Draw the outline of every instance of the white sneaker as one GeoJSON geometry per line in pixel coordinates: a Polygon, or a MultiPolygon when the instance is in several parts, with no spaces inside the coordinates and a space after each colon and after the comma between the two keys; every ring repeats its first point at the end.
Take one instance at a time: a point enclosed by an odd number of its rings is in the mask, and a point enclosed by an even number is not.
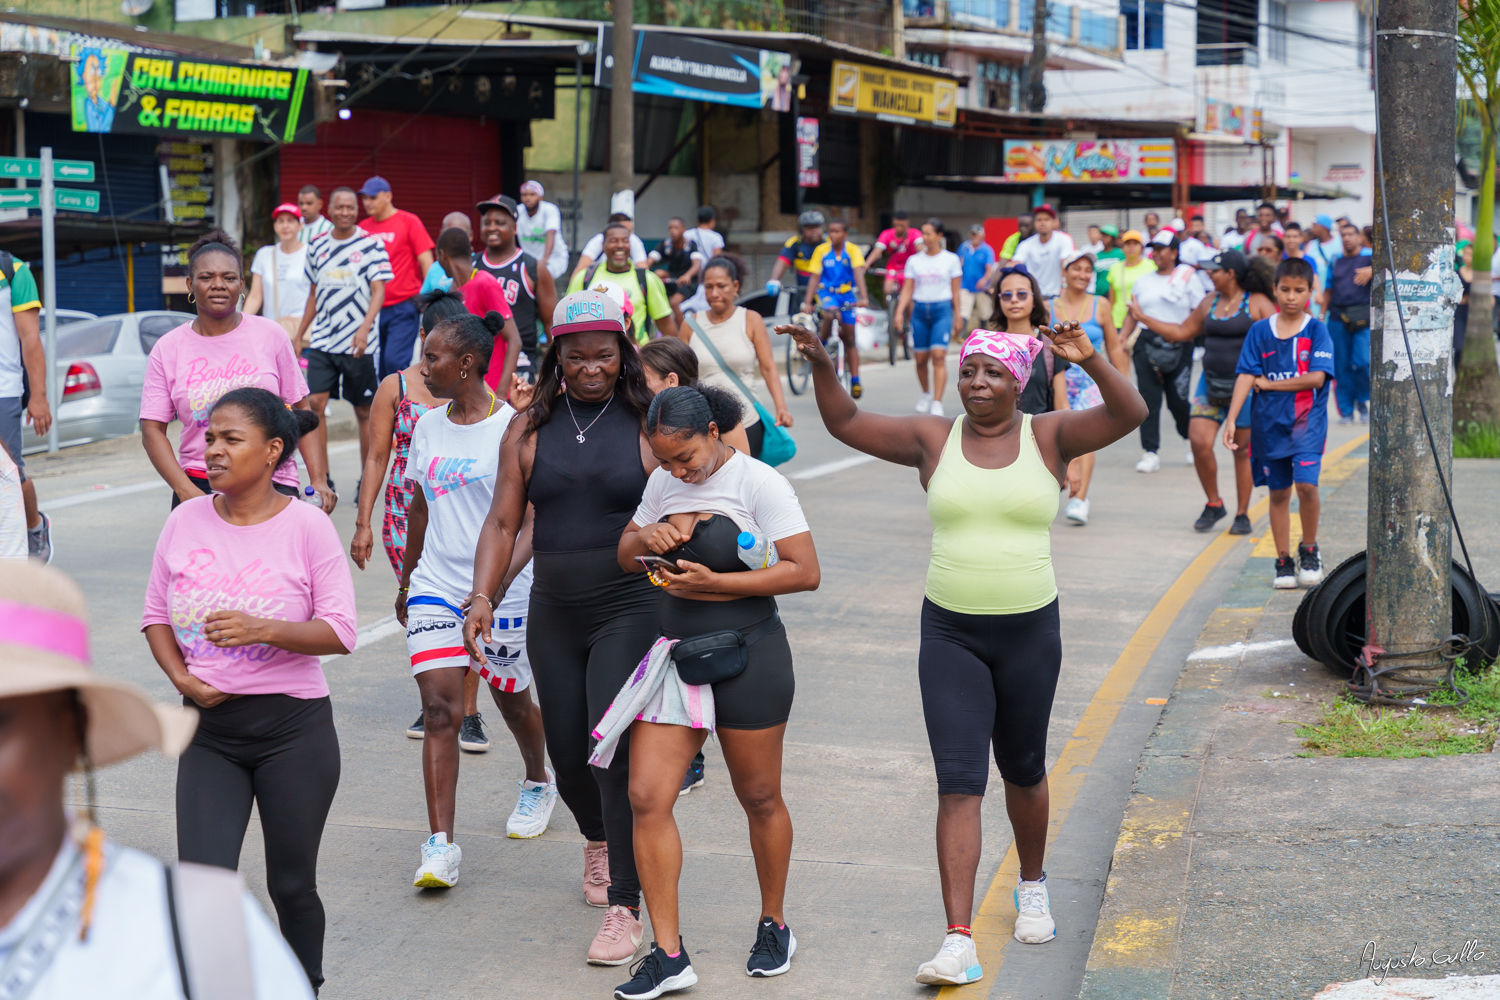
{"type": "Polygon", "coordinates": [[[1051,914],[1044,873],[1042,880],[1037,882],[1020,882],[1014,892],[1014,898],[1017,916],[1013,937],[1022,944],[1039,944],[1048,942],[1056,937],[1056,926],[1051,914]]]}
{"type": "Polygon", "coordinates": [[[1141,459],[1135,464],[1135,471],[1142,473],[1154,473],[1160,470],[1160,461],[1156,452],[1144,452],[1141,459]]]}
{"type": "Polygon", "coordinates": [[[536,783],[523,779],[520,783],[521,791],[517,803],[506,823],[507,837],[514,839],[530,839],[541,835],[546,829],[558,796],[554,773],[551,768],[547,768],[548,782],[536,783]]]}
{"type": "Polygon", "coordinates": [[[1184,458],[1185,465],[1190,467],[1195,465],[1195,461],[1191,444],[1185,445],[1184,458]]]}
{"type": "Polygon", "coordinates": [[[925,985],[961,985],[978,981],[984,977],[972,938],[964,934],[951,933],[946,935],[939,951],[933,959],[919,966],[915,977],[917,983],[925,985]]]}
{"type": "Polygon", "coordinates": [[[915,407],[917,413],[928,413],[932,402],[932,393],[923,391],[920,395],[915,407]]]}
{"type": "Polygon", "coordinates": [[[1086,525],[1088,520],[1090,506],[1088,500],[1075,497],[1069,500],[1066,506],[1065,515],[1068,521],[1078,525],[1086,525]]]}
{"type": "Polygon", "coordinates": [[[422,863],[416,873],[413,886],[423,888],[449,888],[457,884],[459,877],[462,852],[457,843],[448,843],[447,834],[439,832],[432,835],[421,847],[422,863]]]}
{"type": "Polygon", "coordinates": [[[935,399],[930,404],[929,414],[941,417],[946,415],[941,400],[935,399]]]}

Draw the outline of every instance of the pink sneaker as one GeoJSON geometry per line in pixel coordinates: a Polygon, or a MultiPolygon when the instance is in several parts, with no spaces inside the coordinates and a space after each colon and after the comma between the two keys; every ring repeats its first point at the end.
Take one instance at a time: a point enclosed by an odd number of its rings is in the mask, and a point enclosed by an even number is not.
{"type": "Polygon", "coordinates": [[[611,883],[609,872],[608,853],[607,845],[591,846],[586,842],[585,847],[585,873],[583,887],[586,902],[591,906],[600,907],[608,906],[608,889],[611,883]]]}
{"type": "Polygon", "coordinates": [[[642,921],[631,914],[630,909],[617,904],[609,906],[600,929],[588,951],[587,963],[599,965],[616,966],[627,964],[635,957],[643,938],[644,929],[642,921]]]}

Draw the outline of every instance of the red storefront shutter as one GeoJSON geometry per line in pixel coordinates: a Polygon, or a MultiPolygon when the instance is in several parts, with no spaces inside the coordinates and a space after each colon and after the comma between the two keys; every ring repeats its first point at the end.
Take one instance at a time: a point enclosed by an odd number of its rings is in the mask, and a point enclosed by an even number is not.
{"type": "Polygon", "coordinates": [[[318,124],[316,144],[285,145],[280,151],[280,190],[283,201],[295,201],[298,190],[308,182],[320,187],[326,199],[333,188],[346,185],[357,190],[368,177],[378,174],[390,182],[395,206],[417,214],[435,240],[443,216],[452,211],[466,211],[477,234],[480,225],[473,207],[501,190],[499,130],[494,121],[354,109],[350,119],[318,124]]]}

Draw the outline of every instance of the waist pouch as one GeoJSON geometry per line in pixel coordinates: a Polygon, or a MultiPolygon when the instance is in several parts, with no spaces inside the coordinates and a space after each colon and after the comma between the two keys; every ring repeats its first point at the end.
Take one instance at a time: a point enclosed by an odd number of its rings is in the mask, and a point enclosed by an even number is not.
{"type": "Polygon", "coordinates": [[[1140,339],[1147,361],[1162,375],[1170,374],[1182,366],[1185,355],[1186,344],[1170,342],[1152,331],[1147,330],[1140,339]]]}
{"type": "Polygon", "coordinates": [[[780,624],[778,611],[764,622],[748,633],[731,630],[709,633],[681,640],[672,649],[671,656],[682,682],[693,685],[711,684],[729,680],[739,675],[748,665],[749,647],[767,635],[780,624]]]}
{"type": "Polygon", "coordinates": [[[1230,405],[1238,375],[1221,376],[1205,371],[1206,391],[1209,405],[1213,406],[1226,407],[1230,405]]]}
{"type": "Polygon", "coordinates": [[[1370,326],[1371,321],[1371,307],[1367,304],[1359,304],[1339,307],[1338,311],[1340,320],[1351,333],[1370,326]]]}

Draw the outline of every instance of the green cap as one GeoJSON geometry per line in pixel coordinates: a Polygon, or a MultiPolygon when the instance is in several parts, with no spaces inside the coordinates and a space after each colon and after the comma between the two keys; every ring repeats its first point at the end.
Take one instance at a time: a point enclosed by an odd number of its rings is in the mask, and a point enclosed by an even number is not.
{"type": "Polygon", "coordinates": [[[1117,226],[1109,225],[1100,226],[1100,232],[1113,238],[1118,238],[1120,235],[1120,231],[1117,226]]]}

